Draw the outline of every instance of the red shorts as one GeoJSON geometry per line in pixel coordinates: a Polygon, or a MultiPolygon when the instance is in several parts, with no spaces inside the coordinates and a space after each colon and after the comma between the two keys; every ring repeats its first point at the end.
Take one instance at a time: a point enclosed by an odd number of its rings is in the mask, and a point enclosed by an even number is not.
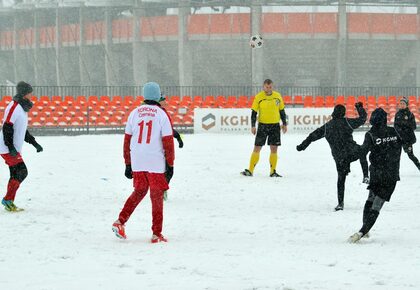
{"type": "Polygon", "coordinates": [[[146,190],[150,187],[151,190],[162,190],[164,191],[169,189],[169,187],[165,177],[164,173],[153,173],[145,172],[141,171],[143,172],[133,172],[133,185],[135,189],[142,190],[146,189],[146,190]]]}
{"type": "Polygon", "coordinates": [[[22,157],[20,153],[19,152],[16,156],[12,156],[8,153],[6,154],[1,154],[2,158],[4,159],[6,164],[10,167],[14,166],[20,163],[22,163],[24,162],[22,157]]]}

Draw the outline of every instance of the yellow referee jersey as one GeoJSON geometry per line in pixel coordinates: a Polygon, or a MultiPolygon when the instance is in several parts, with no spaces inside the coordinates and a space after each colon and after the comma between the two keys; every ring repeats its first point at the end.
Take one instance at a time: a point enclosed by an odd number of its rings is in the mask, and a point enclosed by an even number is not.
{"type": "Polygon", "coordinates": [[[274,124],[280,122],[280,110],[283,110],[285,107],[284,102],[280,93],[273,90],[271,95],[266,95],[265,91],[262,91],[256,95],[252,105],[252,109],[258,113],[258,122],[266,124],[274,124]]]}

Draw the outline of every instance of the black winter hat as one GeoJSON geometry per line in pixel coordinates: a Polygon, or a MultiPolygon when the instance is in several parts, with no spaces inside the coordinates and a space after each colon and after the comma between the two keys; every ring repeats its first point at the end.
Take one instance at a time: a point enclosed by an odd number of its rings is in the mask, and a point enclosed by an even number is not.
{"type": "Polygon", "coordinates": [[[334,119],[341,118],[345,117],[346,109],[343,105],[339,104],[335,106],[333,111],[332,116],[334,119]]]}
{"type": "Polygon", "coordinates": [[[33,92],[33,89],[31,85],[23,81],[20,81],[17,85],[17,94],[23,96],[24,96],[28,94],[33,92]]]}
{"type": "Polygon", "coordinates": [[[408,104],[409,102],[407,97],[402,97],[404,98],[401,98],[400,102],[404,102],[408,107],[408,104]]]}
{"type": "Polygon", "coordinates": [[[387,113],[381,108],[377,108],[372,112],[370,120],[370,124],[373,126],[382,125],[386,125],[387,123],[387,113]]]}

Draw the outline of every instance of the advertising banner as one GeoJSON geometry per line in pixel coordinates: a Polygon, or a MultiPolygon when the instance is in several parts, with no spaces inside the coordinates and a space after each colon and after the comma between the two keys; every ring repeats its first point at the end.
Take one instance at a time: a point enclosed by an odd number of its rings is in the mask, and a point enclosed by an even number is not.
{"type": "MultiPolygon", "coordinates": [[[[194,133],[249,133],[251,126],[251,109],[202,109],[198,108],[194,110],[194,133]]],[[[293,133],[297,133],[301,132],[306,133],[310,132],[323,125],[331,118],[332,108],[286,108],[286,112],[288,119],[288,132],[293,133]]]]}

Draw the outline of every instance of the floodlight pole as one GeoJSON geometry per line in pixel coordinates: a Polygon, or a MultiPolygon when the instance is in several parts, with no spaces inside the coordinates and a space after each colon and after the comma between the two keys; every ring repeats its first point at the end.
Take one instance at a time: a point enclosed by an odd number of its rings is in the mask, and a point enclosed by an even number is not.
{"type": "MultiPolygon", "coordinates": [[[[420,87],[420,30],[417,31],[416,51],[416,87],[420,87]]],[[[417,22],[418,20],[417,26],[420,27],[420,1],[418,1],[417,12],[417,22]]],[[[418,95],[420,94],[420,90],[417,94],[418,95]]]]}
{"type": "Polygon", "coordinates": [[[191,87],[193,82],[192,77],[192,58],[190,43],[188,37],[188,18],[190,14],[191,9],[189,5],[189,1],[179,1],[178,18],[178,65],[179,77],[180,95],[182,96],[190,94],[189,88],[191,87]]]}
{"type": "Polygon", "coordinates": [[[347,60],[347,17],[346,0],[339,0],[338,9],[338,29],[339,35],[338,33],[337,54],[337,86],[342,88],[346,86],[346,72],[347,68],[346,64],[347,60]]]}
{"type": "MultiPolygon", "coordinates": [[[[254,48],[256,49],[251,49],[251,80],[253,88],[261,85],[263,81],[263,74],[264,48],[258,48],[260,49],[254,48]]],[[[261,1],[252,1],[251,8],[251,35],[261,35],[262,6],[261,1]]],[[[255,94],[254,90],[252,88],[252,93],[255,94]]]]}
{"type": "MultiPolygon", "coordinates": [[[[148,81],[148,60],[147,47],[143,41],[142,43],[140,34],[141,30],[141,19],[145,14],[144,7],[141,3],[141,1],[136,1],[136,4],[134,8],[133,15],[132,26],[133,24],[133,38],[132,45],[133,53],[132,51],[133,61],[133,77],[135,86],[141,86],[148,81]]],[[[139,95],[142,93],[140,91],[136,93],[139,95]]]]}

